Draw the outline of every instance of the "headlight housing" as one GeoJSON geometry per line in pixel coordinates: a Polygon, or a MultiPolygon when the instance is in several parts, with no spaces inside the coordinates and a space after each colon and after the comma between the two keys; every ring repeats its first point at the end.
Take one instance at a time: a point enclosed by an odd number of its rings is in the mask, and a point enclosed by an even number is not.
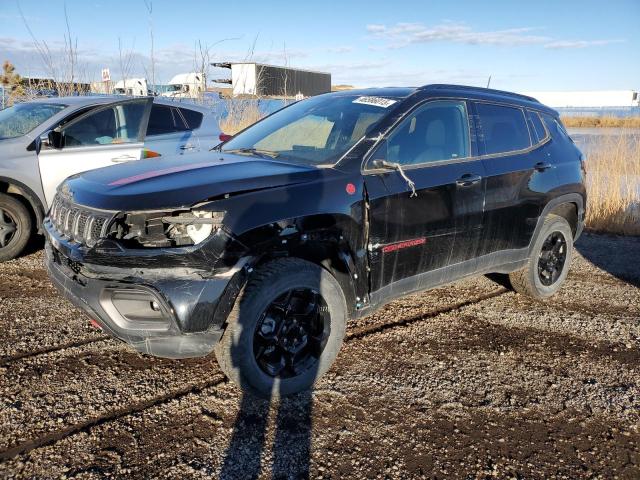
{"type": "Polygon", "coordinates": [[[222,228],[225,212],[219,212],[200,210],[190,210],[192,211],[158,212],[147,212],[125,213],[117,216],[111,228],[108,237],[119,240],[133,248],[160,248],[196,245],[204,241],[219,229],[222,228]]]}

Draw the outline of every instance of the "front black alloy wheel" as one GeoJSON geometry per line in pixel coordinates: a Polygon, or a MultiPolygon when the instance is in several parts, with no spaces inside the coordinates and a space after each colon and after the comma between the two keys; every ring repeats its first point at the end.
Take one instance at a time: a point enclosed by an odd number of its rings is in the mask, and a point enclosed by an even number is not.
{"type": "Polygon", "coordinates": [[[272,377],[289,378],[299,375],[316,364],[325,346],[330,334],[330,316],[326,303],[319,292],[306,288],[290,290],[276,298],[261,315],[254,334],[253,351],[257,363],[264,372],[272,377]]]}
{"type": "Polygon", "coordinates": [[[550,286],[558,280],[563,271],[566,260],[567,252],[567,242],[562,232],[555,231],[548,235],[543,244],[540,253],[538,261],[538,274],[541,283],[546,286],[550,286]]]}
{"type": "Polygon", "coordinates": [[[219,343],[214,348],[215,354],[222,371],[246,392],[265,397],[284,396],[312,388],[315,383],[330,367],[337,356],[344,338],[347,318],[346,300],[339,283],[327,270],[316,264],[297,258],[280,258],[261,265],[252,272],[247,284],[241,291],[228,318],[225,331],[219,343]]]}

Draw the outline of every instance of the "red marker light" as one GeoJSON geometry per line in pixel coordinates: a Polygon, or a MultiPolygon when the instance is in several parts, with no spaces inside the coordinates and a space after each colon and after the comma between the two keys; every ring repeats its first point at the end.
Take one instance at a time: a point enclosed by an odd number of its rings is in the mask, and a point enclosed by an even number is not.
{"type": "Polygon", "coordinates": [[[229,141],[232,137],[233,136],[228,134],[222,133],[219,136],[219,140],[223,142],[225,142],[229,141]]]}
{"type": "Polygon", "coordinates": [[[355,194],[356,190],[355,184],[349,183],[346,185],[346,192],[350,195],[351,195],[355,194]]]}
{"type": "Polygon", "coordinates": [[[90,322],[91,326],[97,329],[102,331],[103,329],[101,325],[95,320],[91,319],[90,322]]]}

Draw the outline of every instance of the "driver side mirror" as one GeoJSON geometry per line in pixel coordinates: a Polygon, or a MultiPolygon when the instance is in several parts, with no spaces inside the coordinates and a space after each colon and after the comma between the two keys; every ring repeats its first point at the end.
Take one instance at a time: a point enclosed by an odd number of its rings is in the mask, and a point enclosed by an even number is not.
{"type": "Polygon", "coordinates": [[[63,135],[59,130],[54,129],[49,131],[46,135],[41,136],[41,143],[48,148],[62,149],[63,145],[63,135]]]}

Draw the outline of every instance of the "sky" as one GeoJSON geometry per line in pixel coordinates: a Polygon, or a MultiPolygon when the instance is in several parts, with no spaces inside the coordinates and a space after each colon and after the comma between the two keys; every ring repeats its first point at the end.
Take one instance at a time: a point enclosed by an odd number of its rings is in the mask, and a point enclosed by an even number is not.
{"type": "MultiPolygon", "coordinates": [[[[101,68],[109,67],[113,81],[122,77],[151,76],[151,35],[153,31],[156,83],[167,83],[173,75],[195,70],[205,57],[212,61],[254,61],[331,72],[333,84],[347,84],[360,87],[383,86],[415,86],[430,83],[453,83],[486,86],[491,75],[491,87],[516,91],[640,89],[640,0],[430,1],[325,0],[321,2],[245,0],[241,2],[133,0],[90,1],[64,0],[0,0],[0,61],[10,60],[22,76],[45,76],[54,67],[63,76],[65,62],[60,60],[69,37],[78,50],[77,74],[85,81],[99,80],[101,68]],[[37,46],[48,48],[52,66],[44,62],[37,46]],[[66,9],[70,35],[65,20],[66,9]]],[[[207,73],[211,80],[226,75],[214,68],[207,73]]]]}

